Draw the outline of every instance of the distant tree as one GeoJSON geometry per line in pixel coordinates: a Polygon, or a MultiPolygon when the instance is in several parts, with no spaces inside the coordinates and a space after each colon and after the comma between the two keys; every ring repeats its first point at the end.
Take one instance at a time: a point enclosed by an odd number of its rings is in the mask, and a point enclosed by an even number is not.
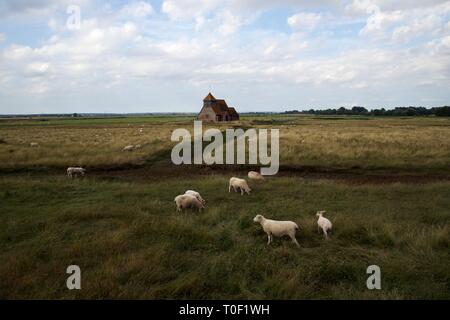
{"type": "Polygon", "coordinates": [[[442,107],[434,108],[434,112],[436,116],[443,117],[449,117],[450,115],[450,106],[444,106],[442,107]]]}
{"type": "Polygon", "coordinates": [[[340,107],[337,111],[336,113],[340,115],[342,115],[346,114],[346,110],[347,112],[346,108],[342,107],[340,107]]]}
{"type": "Polygon", "coordinates": [[[431,115],[442,116],[450,116],[450,106],[437,107],[431,108],[426,108],[421,106],[417,107],[413,106],[405,107],[396,107],[392,109],[387,110],[384,108],[368,110],[364,107],[359,106],[355,106],[350,109],[346,109],[345,107],[341,107],[337,109],[332,109],[314,110],[314,109],[299,111],[297,110],[287,111],[284,113],[298,113],[307,114],[330,115],[361,115],[386,116],[427,116],[431,115]]]}
{"type": "Polygon", "coordinates": [[[364,114],[368,113],[368,110],[366,108],[358,106],[353,106],[351,110],[353,114],[364,114]]]}

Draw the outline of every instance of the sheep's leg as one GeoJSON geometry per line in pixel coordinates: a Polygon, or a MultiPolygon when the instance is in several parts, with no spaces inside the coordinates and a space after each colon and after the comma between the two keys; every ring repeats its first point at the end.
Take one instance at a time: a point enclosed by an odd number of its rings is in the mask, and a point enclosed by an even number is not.
{"type": "Polygon", "coordinates": [[[300,246],[297,240],[296,239],[295,235],[290,235],[290,236],[292,240],[296,245],[297,247],[301,247],[300,246]]]}
{"type": "Polygon", "coordinates": [[[328,239],[327,230],[325,229],[323,229],[323,233],[324,233],[326,239],[328,239]]]}
{"type": "Polygon", "coordinates": [[[270,245],[270,243],[271,243],[273,239],[272,240],[272,236],[269,232],[268,234],[268,240],[267,244],[270,245]]]}
{"type": "Polygon", "coordinates": [[[244,189],[240,188],[241,194],[242,197],[244,194],[244,189]]]}

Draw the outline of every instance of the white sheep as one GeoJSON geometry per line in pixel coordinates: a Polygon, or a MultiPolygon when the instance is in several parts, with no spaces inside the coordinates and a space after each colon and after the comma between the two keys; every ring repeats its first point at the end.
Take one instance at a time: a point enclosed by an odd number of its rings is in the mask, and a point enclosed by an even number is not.
{"type": "Polygon", "coordinates": [[[234,191],[237,192],[237,190],[241,190],[241,195],[243,195],[245,191],[248,195],[249,193],[250,195],[251,189],[248,185],[245,179],[235,178],[237,177],[231,177],[229,181],[229,192],[231,192],[231,188],[233,188],[234,191]]]}
{"type": "Polygon", "coordinates": [[[198,209],[200,213],[202,208],[203,209],[204,209],[204,205],[194,196],[186,194],[182,195],[179,195],[175,197],[174,201],[177,207],[177,211],[182,211],[182,209],[186,209],[191,208],[198,209]]]}
{"type": "Polygon", "coordinates": [[[70,178],[76,177],[76,176],[80,175],[84,177],[87,170],[81,167],[70,167],[68,168],[67,169],[67,176],[70,178]]]}
{"type": "Polygon", "coordinates": [[[39,144],[35,142],[31,142],[30,145],[32,147],[38,147],[39,145],[39,144]]]}
{"type": "Polygon", "coordinates": [[[332,227],[332,224],[330,220],[322,216],[327,211],[318,211],[315,215],[319,217],[317,222],[318,226],[318,231],[320,234],[320,230],[321,228],[327,240],[328,238],[328,231],[331,231],[332,227]]]}
{"type": "Polygon", "coordinates": [[[123,151],[133,151],[134,147],[133,145],[129,145],[125,146],[122,150],[123,151]]]}
{"type": "Polygon", "coordinates": [[[193,190],[187,190],[185,193],[185,194],[194,196],[195,197],[203,204],[207,203],[206,202],[201,196],[200,193],[193,190]]]}
{"type": "Polygon", "coordinates": [[[256,223],[260,223],[268,237],[268,241],[267,244],[270,244],[273,240],[273,234],[277,237],[282,237],[280,236],[288,235],[297,246],[297,247],[301,247],[297,241],[295,236],[296,232],[299,228],[295,222],[289,221],[279,221],[268,219],[259,214],[254,217],[253,221],[256,223]]]}
{"type": "Polygon", "coordinates": [[[264,177],[258,172],[254,171],[250,171],[249,173],[248,171],[248,176],[250,179],[257,180],[264,180],[264,177]]]}

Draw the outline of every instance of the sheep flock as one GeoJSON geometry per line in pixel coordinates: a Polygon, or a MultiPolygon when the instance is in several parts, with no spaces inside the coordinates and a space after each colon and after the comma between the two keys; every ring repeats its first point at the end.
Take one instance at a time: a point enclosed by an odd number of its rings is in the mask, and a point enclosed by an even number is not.
{"type": "MultiPolygon", "coordinates": [[[[267,218],[260,214],[257,214],[253,219],[254,223],[259,223],[266,234],[268,238],[267,244],[270,245],[273,241],[273,236],[278,237],[288,236],[297,247],[301,247],[296,238],[296,232],[300,229],[297,223],[290,221],[280,221],[267,218]]],[[[194,190],[187,190],[186,192],[175,197],[174,201],[176,205],[176,210],[181,212],[187,209],[194,209],[200,211],[205,208],[206,200],[201,195],[200,193],[194,190]]],[[[229,187],[228,191],[234,190],[236,192],[240,192],[242,197],[245,194],[250,195],[252,190],[245,179],[234,177],[229,179],[229,187]]],[[[318,211],[316,215],[318,216],[318,231],[322,230],[327,240],[328,238],[328,233],[332,230],[332,225],[331,221],[323,216],[326,211],[318,211]]],[[[264,181],[264,177],[259,173],[251,170],[248,174],[249,178],[256,181],[264,181]]]]}
{"type": "MultiPolygon", "coordinates": [[[[288,236],[297,247],[301,247],[296,239],[296,233],[299,229],[298,224],[292,221],[280,221],[267,218],[260,214],[257,214],[253,219],[254,223],[259,223],[266,234],[268,238],[267,244],[270,245],[273,241],[273,236],[277,237],[288,236]]],[[[206,206],[206,200],[202,197],[200,193],[194,190],[187,190],[184,194],[180,194],[173,199],[176,206],[176,210],[180,212],[191,209],[201,212],[206,206]]],[[[229,193],[232,189],[236,192],[240,192],[242,196],[245,194],[250,195],[252,190],[245,179],[234,177],[229,179],[229,193]]],[[[319,211],[315,214],[318,218],[317,223],[318,231],[323,233],[326,240],[328,236],[332,229],[332,225],[331,221],[323,216],[326,211],[319,211]]],[[[86,174],[86,169],[81,167],[69,167],[67,170],[67,176],[72,179],[79,176],[83,178],[86,174]]],[[[248,174],[249,178],[256,181],[264,181],[264,177],[259,173],[251,170],[248,174]]]]}

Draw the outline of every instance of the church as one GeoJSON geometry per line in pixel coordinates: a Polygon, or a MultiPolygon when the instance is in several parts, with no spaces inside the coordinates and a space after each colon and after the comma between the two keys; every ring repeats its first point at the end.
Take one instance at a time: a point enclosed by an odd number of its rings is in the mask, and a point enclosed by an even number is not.
{"type": "Polygon", "coordinates": [[[232,107],[228,107],[227,103],[222,99],[216,99],[210,92],[203,100],[203,106],[200,112],[197,117],[197,119],[202,121],[209,122],[218,122],[235,121],[239,120],[239,115],[236,110],[232,107]]]}

